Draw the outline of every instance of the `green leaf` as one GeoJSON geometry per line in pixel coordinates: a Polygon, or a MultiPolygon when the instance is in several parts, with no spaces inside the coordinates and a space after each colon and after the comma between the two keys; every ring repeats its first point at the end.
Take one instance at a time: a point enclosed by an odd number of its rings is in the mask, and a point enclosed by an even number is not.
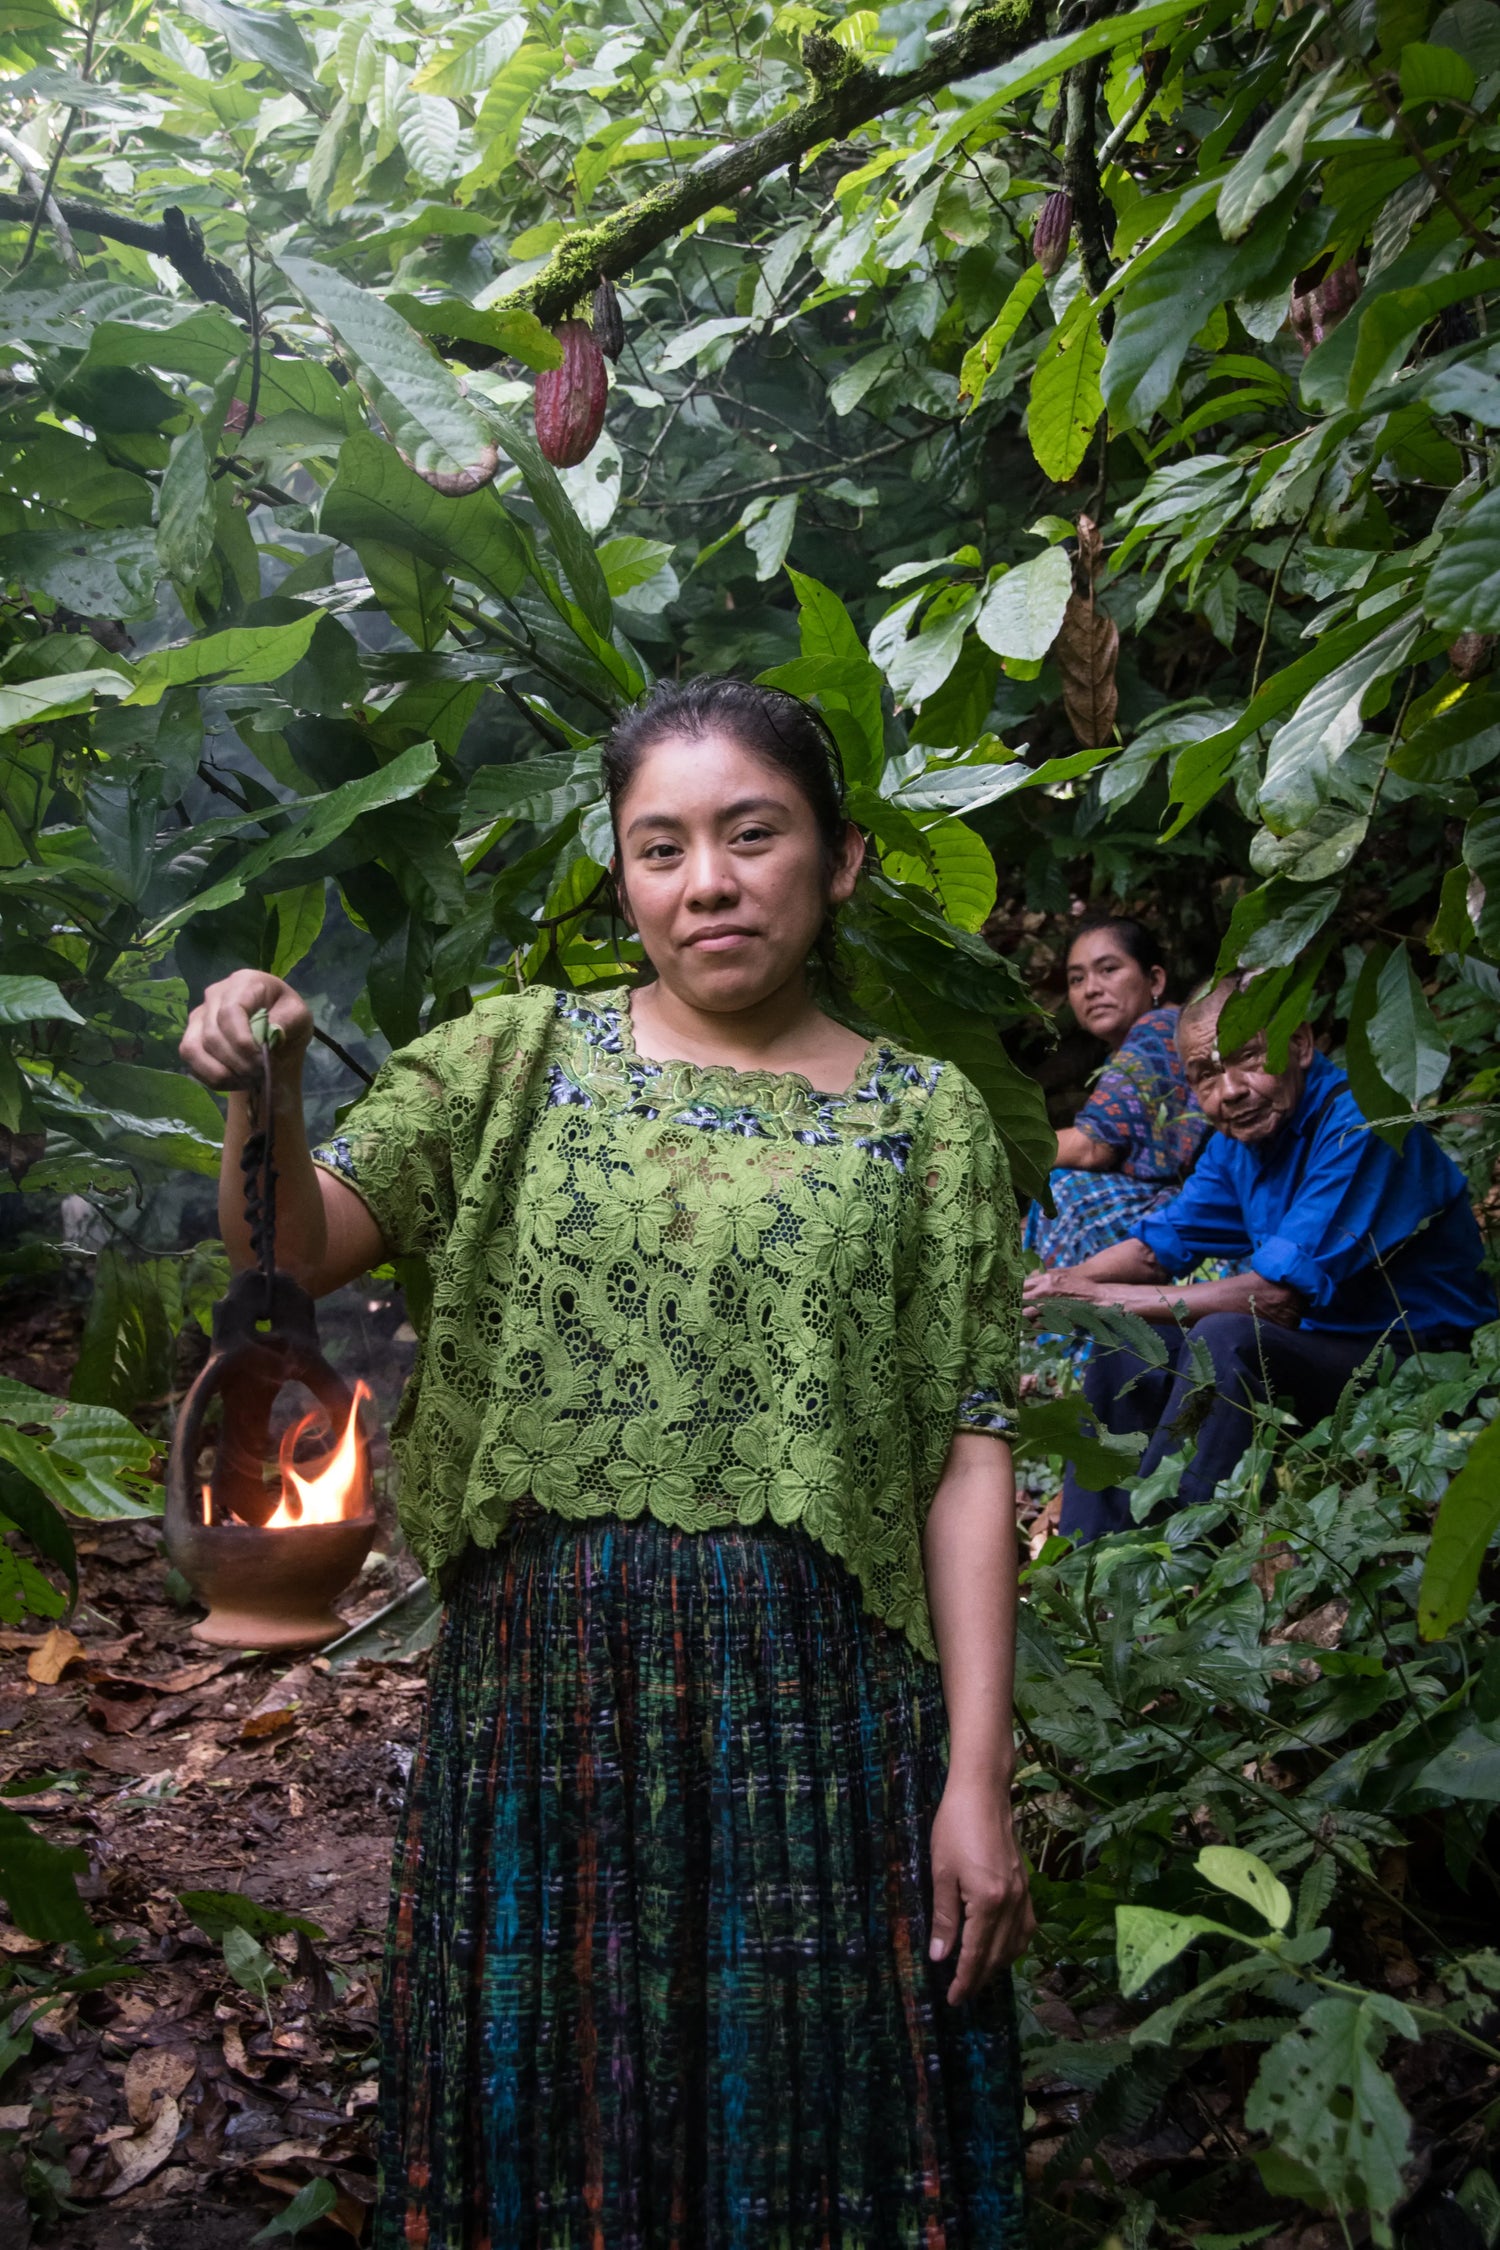
{"type": "Polygon", "coordinates": [[[361,390],[391,439],[417,470],[457,473],[477,467],[485,452],[489,436],[479,412],[460,390],[456,379],[391,306],[329,267],[310,259],[281,256],[279,268],[313,315],[332,334],[353,369],[361,390]]]}
{"type": "MultiPolygon", "coordinates": [[[[156,704],[169,689],[187,684],[255,684],[279,680],[302,659],[322,618],[316,609],[285,625],[238,627],[144,654],[134,666],[134,683],[124,701],[131,706],[156,704]]],[[[128,683],[111,674],[97,676],[115,682],[115,692],[128,683]]]]}
{"type": "MultiPolygon", "coordinates": [[[[1044,277],[1040,264],[1033,262],[1015,282],[988,329],[965,353],[959,380],[959,402],[968,397],[970,413],[979,405],[989,379],[1043,287],[1044,277]]],[[[830,387],[830,402],[841,384],[849,380],[846,374],[830,387]]],[[[836,404],[835,411],[847,411],[836,404]]]]}
{"type": "MultiPolygon", "coordinates": [[[[948,918],[961,928],[977,932],[994,908],[997,892],[997,873],[993,854],[985,841],[959,819],[942,819],[925,831],[923,840],[931,861],[897,852],[886,855],[885,867],[896,881],[933,888],[948,918]]],[[[876,815],[897,810],[886,800],[875,799],[876,815]]]]}
{"type": "Polygon", "coordinates": [[[1408,1782],[1412,1790],[1431,1791],[1467,1804],[1500,1804],[1500,1732],[1475,1723],[1464,1728],[1445,1749],[1422,1765],[1408,1782]]]}
{"type": "Polygon", "coordinates": [[[157,550],[160,569],[184,586],[193,587],[207,567],[214,545],[216,500],[202,428],[196,424],[176,438],[159,488],[157,550]]]}
{"type": "Polygon", "coordinates": [[[363,775],[322,796],[305,800],[285,829],[249,851],[229,874],[161,919],[147,935],[147,943],[154,943],[202,913],[217,912],[241,897],[252,882],[271,868],[320,853],[364,814],[417,795],[438,769],[438,755],[432,743],[420,743],[405,751],[374,773],[363,775]]]}
{"type": "Polygon", "coordinates": [[[154,606],[158,574],[156,540],[150,533],[131,528],[104,531],[91,526],[87,531],[31,531],[0,538],[0,580],[46,596],[82,616],[129,620],[149,616],[154,606]]]}
{"type": "Polygon", "coordinates": [[[1313,2002],[1295,2029],[1267,2051],[1244,2111],[1248,2129],[1269,2135],[1279,2153],[1306,2169],[1338,2214],[1369,2213],[1377,2243],[1390,2243],[1388,2216],[1404,2192],[1402,2172],[1410,2145],[1410,2121],[1390,2078],[1380,2066],[1380,2057],[1392,2027],[1414,2038],[1417,2030],[1407,2010],[1383,1995],[1371,1993],[1359,2001],[1331,1996],[1313,2002]]]}
{"type": "Polygon", "coordinates": [[[1390,947],[1380,943],[1365,957],[1352,998],[1344,1064],[1352,1093],[1364,1117],[1393,1148],[1400,1149],[1411,1126],[1407,1123],[1393,1123],[1405,1106],[1400,1095],[1384,1080],[1370,1044],[1367,1028],[1377,1009],[1382,978],[1393,956],[1390,947]]]}
{"type": "Polygon", "coordinates": [[[71,1942],[89,1951],[97,1951],[99,1940],[77,1891],[76,1874],[88,1871],[88,1854],[76,1848],[55,1848],[29,1827],[17,1812],[0,1806],[0,1890],[14,1924],[32,1938],[48,1943],[71,1942]]]}
{"type": "Polygon", "coordinates": [[[194,1924],[213,1942],[221,1942],[230,1929],[238,1928],[257,1939],[273,1936],[302,1934],[313,1940],[323,1940],[328,1932],[314,1920],[263,1905],[245,1894],[232,1891],[190,1890],[178,1895],[179,1902],[194,1924]]]}
{"type": "Polygon", "coordinates": [[[485,400],[483,413],[498,435],[502,449],[520,471],[530,497],[546,524],[559,562],[581,611],[595,632],[607,639],[612,629],[612,608],[608,589],[595,549],[555,472],[530,432],[512,415],[485,400]]]}
{"type": "Polygon", "coordinates": [[[1373,299],[1362,312],[1345,395],[1348,406],[1360,405],[1369,392],[1392,377],[1420,332],[1444,309],[1482,296],[1500,286],[1500,261],[1490,259],[1458,274],[1439,277],[1414,286],[1390,290],[1373,299]]]}
{"type": "Polygon", "coordinates": [[[1402,50],[1399,75],[1403,106],[1410,104],[1423,106],[1437,101],[1466,105],[1472,100],[1476,87],[1475,73],[1466,60],[1450,46],[1430,44],[1418,41],[1406,45],[1402,50]]]}
{"type": "Polygon", "coordinates": [[[1030,389],[1027,429],[1032,451],[1042,472],[1058,484],[1072,478],[1081,464],[1104,406],[1099,382],[1106,352],[1094,308],[1085,290],[1080,290],[1050,335],[1037,364],[1030,389]]]}
{"type": "Polygon", "coordinates": [[[618,599],[654,579],[670,560],[674,550],[672,542],[624,534],[606,541],[598,548],[598,558],[611,596],[618,599]]]}
{"type": "Polygon", "coordinates": [[[1224,239],[1238,241],[1249,229],[1258,212],[1281,192],[1301,163],[1305,140],[1336,72],[1334,66],[1322,72],[1304,86],[1268,120],[1226,178],[1220,190],[1217,207],[1220,229],[1224,239]]]}
{"type": "Polygon", "coordinates": [[[1363,701],[1377,682],[1394,674],[1408,660],[1421,629],[1420,621],[1403,615],[1369,638],[1367,645],[1312,685],[1293,714],[1271,739],[1260,796],[1262,815],[1280,833],[1307,823],[1323,802],[1334,763],[1359,735],[1363,701]]]}
{"type": "Polygon", "coordinates": [[[1201,0],[1147,0],[1147,4],[1069,35],[1030,43],[1019,56],[990,75],[990,91],[951,121],[929,153],[932,161],[939,162],[975,131],[1027,93],[1041,89],[1076,64],[1135,41],[1145,33],[1175,21],[1196,9],[1201,0]]]}
{"type": "Polygon", "coordinates": [[[1285,1930],[1292,1917],[1292,1902],[1289,1892],[1264,1861],[1247,1851],[1227,1846],[1209,1846],[1200,1851],[1195,1862],[1198,1872],[1216,1887],[1247,1902],[1276,1931],[1285,1930]]]}
{"type": "Polygon", "coordinates": [[[459,113],[451,102],[437,95],[419,92],[409,80],[399,91],[390,111],[403,149],[414,173],[428,188],[441,188],[451,177],[457,163],[462,128],[459,113]]]}
{"type": "Polygon", "coordinates": [[[241,60],[265,65],[283,82],[311,95],[319,91],[314,62],[292,17],[283,9],[261,10],[230,4],[230,0],[181,0],[186,12],[225,39],[232,55],[241,60]]]}
{"type": "Polygon", "coordinates": [[[1080,1487],[1097,1493],[1121,1484],[1137,1472],[1146,1440],[1138,1434],[1118,1436],[1103,1430],[1080,1391],[1049,1398],[1028,1397],[1020,1403],[1015,1449],[1016,1459],[1059,1458],[1070,1467],[1080,1487]]]}
{"type": "Polygon", "coordinates": [[[1422,592],[1422,605],[1429,619],[1444,631],[1500,632],[1500,490],[1489,490],[1476,501],[1453,528],[1446,529],[1422,592]]]}
{"type": "Polygon", "coordinates": [[[1216,307],[1231,293],[1242,246],[1219,239],[1205,239],[1201,226],[1166,248],[1136,278],[1127,281],[1100,375],[1102,395],[1114,430],[1132,429],[1147,423],[1169,395],[1186,352],[1216,307]]]}
{"type": "Polygon", "coordinates": [[[115,671],[91,670],[54,675],[42,680],[0,683],[0,734],[87,709],[95,695],[121,697],[131,687],[129,678],[115,671]]]}
{"type": "Polygon", "coordinates": [[[1442,1640],[1464,1619],[1475,1593],[1486,1554],[1500,1525],[1500,1419],[1489,1421],[1474,1440],[1464,1467],[1449,1485],[1439,1508],[1423,1570],[1418,1605],[1418,1629],[1424,1641],[1442,1640]]]}
{"type": "Polygon", "coordinates": [[[1200,1936],[1221,1931],[1221,1926],[1197,1915],[1181,1915],[1147,1907],[1122,1904],[1115,1909],[1117,1962],[1121,1994],[1128,1999],[1138,1992],[1200,1936]]]}
{"type": "Polygon", "coordinates": [[[462,831],[474,830],[498,819],[529,822],[548,829],[558,826],[568,814],[600,797],[602,785],[596,760],[585,757],[575,763],[565,754],[481,767],[471,780],[460,823],[462,831]]]}
{"type": "Polygon", "coordinates": [[[526,308],[481,309],[460,298],[421,299],[409,294],[393,292],[384,300],[418,332],[428,337],[451,338],[484,346],[536,370],[555,369],[564,363],[563,347],[557,336],[526,308]]]}
{"type": "Polygon", "coordinates": [[[521,45],[526,31],[526,19],[519,11],[497,26],[484,29],[430,57],[414,75],[412,83],[419,91],[462,99],[486,89],[521,45]]]}
{"type": "Polygon", "coordinates": [[[1060,628],[1072,587],[1072,566],[1060,547],[1054,546],[1004,573],[987,594],[975,622],[975,632],[988,647],[1003,658],[1037,661],[1045,657],[1060,628]]]}
{"type": "Polygon", "coordinates": [[[795,494],[764,503],[752,503],[742,520],[746,545],[756,559],[756,579],[763,583],[775,578],[784,563],[794,532],[800,496],[795,494]]]}
{"type": "Polygon", "coordinates": [[[252,2245],[298,2235],[334,2210],[339,2202],[335,2184],[327,2177],[314,2177],[301,2188],[282,2211],[250,2238],[252,2245]]]}
{"type": "Polygon", "coordinates": [[[1375,1006],[1364,1027],[1372,1058],[1385,1084],[1397,1094],[1402,1107],[1417,1108],[1439,1090],[1449,1065],[1450,1049],[1436,1022],[1405,948],[1395,947],[1380,972],[1375,992],[1375,1006]]]}
{"type": "Polygon", "coordinates": [[[265,2005],[270,1991],[285,1981],[276,1961],[247,1930],[236,1924],[226,1930],[220,1943],[225,1965],[234,1981],[265,2005]]]}
{"type": "Polygon", "coordinates": [[[0,1025],[9,1027],[28,1022],[55,1020],[81,1024],[85,1021],[64,997],[53,982],[40,976],[0,974],[0,1025]]]}
{"type": "Polygon", "coordinates": [[[479,162],[460,183],[460,195],[466,200],[499,177],[510,163],[532,103],[568,59],[561,51],[533,43],[523,45],[491,79],[474,126],[475,137],[484,149],[479,162]]]}
{"type": "Polygon", "coordinates": [[[320,503],[319,528],[359,550],[371,540],[387,548],[405,549],[441,571],[459,576],[507,600],[519,590],[529,572],[525,538],[491,485],[457,499],[440,494],[403,461],[394,447],[370,433],[350,438],[340,452],[337,474],[320,503]]]}
{"type": "Polygon", "coordinates": [[[276,940],[269,973],[284,979],[316,942],[324,927],[327,905],[327,885],[321,877],[306,884],[280,894],[275,898],[276,922],[276,940]]]}

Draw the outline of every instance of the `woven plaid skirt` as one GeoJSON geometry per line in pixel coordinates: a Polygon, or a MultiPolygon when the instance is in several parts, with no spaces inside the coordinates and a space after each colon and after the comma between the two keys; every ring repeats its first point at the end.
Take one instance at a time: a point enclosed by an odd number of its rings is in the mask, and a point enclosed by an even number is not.
{"type": "Polygon", "coordinates": [[[866,1612],[846,1569],[796,1528],[683,1533],[647,1518],[573,1523],[526,1506],[493,1551],[467,1555],[446,1614],[393,1874],[393,1912],[382,1998],[381,2197],[373,2242],[386,2250],[1013,2250],[1022,2242],[1018,2075],[1009,1987],[1002,1979],[959,2009],[945,2000],[952,1966],[930,1964],[927,1836],[944,1780],[946,1730],[937,1669],[866,1612]]]}

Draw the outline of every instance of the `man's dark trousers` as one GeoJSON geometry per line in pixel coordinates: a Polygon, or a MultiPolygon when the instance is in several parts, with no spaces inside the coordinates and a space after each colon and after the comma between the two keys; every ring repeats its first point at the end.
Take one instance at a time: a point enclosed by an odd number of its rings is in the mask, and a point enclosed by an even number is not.
{"type": "MultiPolygon", "coordinates": [[[[1101,1430],[1116,1434],[1144,1433],[1149,1441],[1139,1467],[1147,1474],[1183,1442],[1174,1425],[1198,1386],[1191,1364],[1190,1339],[1207,1351],[1213,1370],[1213,1397],[1195,1431],[1195,1454],[1183,1474],[1177,1505],[1210,1501],[1218,1482],[1230,1473],[1252,1440],[1251,1404],[1284,1397],[1305,1426],[1330,1414],[1349,1379],[1376,1347],[1377,1337],[1266,1325],[1247,1313],[1217,1313],[1201,1319],[1187,1331],[1162,1325],[1157,1331],[1168,1351],[1167,1365],[1154,1368],[1126,1349],[1096,1352],[1085,1373],[1084,1393],[1101,1430]]],[[[1060,1529],[1080,1542],[1131,1527],[1127,1494],[1119,1486],[1095,1493],[1079,1487],[1070,1468],[1065,1480],[1060,1529]]],[[[1387,1340],[1398,1358],[1408,1355],[1412,1342],[1396,1331],[1387,1340]]],[[[1432,1344],[1455,1348],[1461,1339],[1433,1339],[1432,1344]]]]}

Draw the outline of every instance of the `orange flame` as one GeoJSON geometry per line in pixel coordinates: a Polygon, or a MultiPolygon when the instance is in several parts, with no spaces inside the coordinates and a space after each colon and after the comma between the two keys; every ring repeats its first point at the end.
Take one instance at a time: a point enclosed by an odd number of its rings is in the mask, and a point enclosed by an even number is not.
{"type": "Polygon", "coordinates": [[[341,1521],[363,1514],[368,1506],[365,1442],[358,1422],[359,1406],[373,1395],[362,1379],[356,1383],[353,1403],[344,1429],[334,1449],[312,1474],[301,1474],[292,1463],[296,1445],[305,1431],[323,1419],[316,1411],[306,1415],[282,1437],[279,1456],[283,1496],[264,1528],[274,1530],[341,1521]]]}

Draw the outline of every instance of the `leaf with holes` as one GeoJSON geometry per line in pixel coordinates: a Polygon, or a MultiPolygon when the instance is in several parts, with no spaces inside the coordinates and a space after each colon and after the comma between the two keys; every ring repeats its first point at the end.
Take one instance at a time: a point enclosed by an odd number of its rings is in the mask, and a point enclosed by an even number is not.
{"type": "Polygon", "coordinates": [[[1410,2119],[1380,2058],[1392,2030],[1414,2039],[1418,2030],[1408,2010],[1384,1995],[1372,1992],[1357,2000],[1331,1996],[1312,2003],[1295,2029],[1268,2050],[1246,2104],[1245,2121],[1251,2131],[1267,2133],[1279,2153],[1304,2168],[1341,2218],[1368,2213],[1377,2242],[1390,2243],[1389,2214],[1403,2193],[1403,2169],[1410,2146],[1410,2119]]]}

